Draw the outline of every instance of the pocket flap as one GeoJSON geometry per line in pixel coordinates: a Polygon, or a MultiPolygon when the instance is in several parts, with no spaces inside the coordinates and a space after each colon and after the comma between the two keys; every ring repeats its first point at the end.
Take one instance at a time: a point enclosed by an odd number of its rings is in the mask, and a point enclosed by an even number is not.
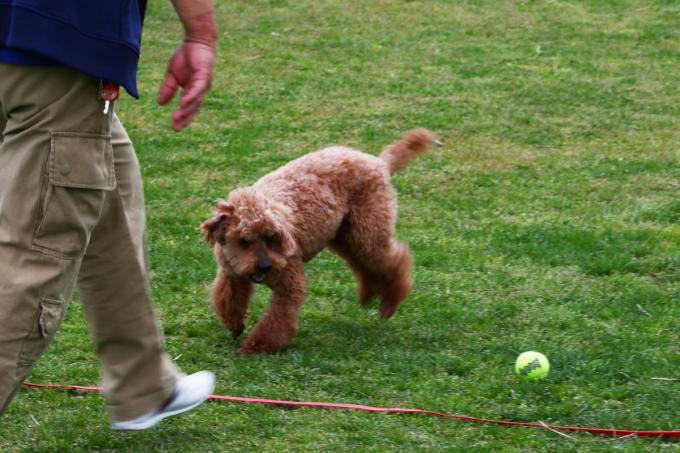
{"type": "Polygon", "coordinates": [[[61,322],[64,305],[61,301],[51,299],[43,298],[41,302],[41,311],[39,321],[42,335],[46,338],[55,333],[61,322]]]}
{"type": "Polygon", "coordinates": [[[110,136],[101,134],[87,134],[63,132],[52,132],[52,147],[50,173],[50,179],[52,184],[63,187],[109,190],[115,189],[115,179],[113,163],[113,151],[110,136]]]}

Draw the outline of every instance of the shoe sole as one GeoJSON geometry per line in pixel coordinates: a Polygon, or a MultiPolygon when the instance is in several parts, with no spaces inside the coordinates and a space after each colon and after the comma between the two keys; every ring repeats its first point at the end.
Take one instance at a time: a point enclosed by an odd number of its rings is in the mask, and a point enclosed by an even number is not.
{"type": "Polygon", "coordinates": [[[184,408],[169,412],[163,412],[143,423],[138,425],[127,427],[119,427],[114,424],[112,427],[113,430],[126,431],[132,431],[143,430],[148,429],[154,426],[164,419],[171,416],[177,415],[190,410],[196,407],[205,402],[207,398],[190,406],[184,408]]]}

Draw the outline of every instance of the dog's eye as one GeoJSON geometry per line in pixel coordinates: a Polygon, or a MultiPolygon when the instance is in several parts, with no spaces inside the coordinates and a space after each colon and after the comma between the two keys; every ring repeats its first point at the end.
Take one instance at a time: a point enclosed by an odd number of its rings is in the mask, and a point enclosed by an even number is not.
{"type": "Polygon", "coordinates": [[[247,248],[251,245],[252,241],[249,240],[244,238],[240,238],[239,241],[239,245],[243,248],[247,248]]]}
{"type": "Polygon", "coordinates": [[[273,233],[266,236],[266,241],[270,244],[274,244],[278,242],[278,235],[274,233],[273,233]]]}

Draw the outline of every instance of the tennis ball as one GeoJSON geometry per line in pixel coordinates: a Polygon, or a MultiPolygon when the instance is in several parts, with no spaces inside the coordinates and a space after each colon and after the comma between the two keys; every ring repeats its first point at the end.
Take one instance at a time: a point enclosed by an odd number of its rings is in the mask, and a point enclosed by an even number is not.
{"type": "Polygon", "coordinates": [[[521,377],[532,380],[541,379],[545,378],[548,374],[550,367],[548,359],[541,353],[533,351],[527,351],[519,355],[515,364],[515,373],[521,377]]]}

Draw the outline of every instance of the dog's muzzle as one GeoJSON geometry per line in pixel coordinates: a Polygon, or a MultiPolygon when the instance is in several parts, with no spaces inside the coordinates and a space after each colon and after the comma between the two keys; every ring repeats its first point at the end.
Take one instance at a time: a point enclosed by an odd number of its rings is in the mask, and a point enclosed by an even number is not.
{"type": "Polygon", "coordinates": [[[264,280],[266,274],[271,270],[273,266],[264,250],[257,250],[258,266],[257,271],[251,274],[251,279],[256,283],[262,283],[264,280]]]}

